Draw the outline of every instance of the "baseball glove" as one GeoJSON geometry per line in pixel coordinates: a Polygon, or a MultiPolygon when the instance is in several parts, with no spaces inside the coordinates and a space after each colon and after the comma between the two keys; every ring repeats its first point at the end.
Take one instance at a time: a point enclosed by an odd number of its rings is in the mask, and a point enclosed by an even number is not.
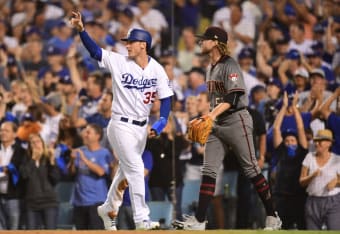
{"type": "Polygon", "coordinates": [[[211,131],[213,125],[213,121],[209,116],[205,115],[205,116],[200,117],[190,121],[188,131],[188,138],[193,141],[201,144],[205,144],[211,131]]]}

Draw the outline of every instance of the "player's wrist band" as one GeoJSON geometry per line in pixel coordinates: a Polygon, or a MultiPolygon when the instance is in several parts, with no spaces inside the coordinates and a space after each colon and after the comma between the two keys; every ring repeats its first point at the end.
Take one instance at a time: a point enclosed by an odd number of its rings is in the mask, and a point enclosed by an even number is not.
{"type": "Polygon", "coordinates": [[[161,118],[153,124],[151,128],[153,130],[157,133],[158,136],[162,131],[166,125],[167,123],[167,119],[163,117],[159,117],[161,118]]]}

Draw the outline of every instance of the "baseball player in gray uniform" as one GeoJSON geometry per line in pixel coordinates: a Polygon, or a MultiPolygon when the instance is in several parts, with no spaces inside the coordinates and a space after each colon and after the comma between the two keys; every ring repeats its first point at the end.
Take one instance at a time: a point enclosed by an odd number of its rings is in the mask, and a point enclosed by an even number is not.
{"type": "Polygon", "coordinates": [[[160,110],[160,119],[153,124],[149,133],[150,138],[157,135],[166,127],[171,105],[171,98],[173,92],[169,84],[169,80],[162,66],[154,59],[146,54],[151,47],[152,39],[150,33],[144,30],[138,29],[131,29],[126,38],[121,39],[126,42],[126,46],[129,56],[124,56],[114,52],[101,49],[90,37],[85,30],[79,12],[73,12],[73,17],[70,21],[71,25],[79,31],[79,35],[84,45],[92,57],[98,60],[100,66],[110,70],[112,77],[112,91],[113,95],[112,106],[112,115],[107,130],[108,139],[115,153],[119,160],[119,166],[111,185],[105,203],[98,207],[98,214],[103,220],[105,229],[112,230],[116,230],[115,219],[122,201],[123,193],[128,184],[130,194],[132,211],[136,229],[152,229],[157,223],[151,221],[149,217],[149,209],[145,201],[144,166],[141,156],[144,150],[148,133],[147,123],[151,108],[156,98],[159,98],[161,103],[160,110]]]}
{"type": "Polygon", "coordinates": [[[267,181],[262,174],[256,160],[252,134],[253,126],[252,118],[247,110],[248,102],[248,97],[245,91],[245,83],[239,66],[235,60],[228,55],[227,43],[228,37],[227,33],[222,29],[218,27],[209,27],[203,35],[197,36],[200,40],[201,52],[208,55],[211,63],[207,71],[206,80],[208,88],[211,105],[211,110],[208,115],[214,120],[214,126],[206,144],[204,160],[202,172],[202,180],[200,188],[198,207],[195,216],[186,216],[183,222],[175,221],[173,226],[189,230],[204,230],[206,225],[206,215],[209,204],[213,197],[216,183],[216,175],[226,153],[227,146],[232,147],[243,170],[245,175],[250,179],[257,191],[265,207],[267,214],[265,230],[276,230],[281,228],[282,222],[274,210],[269,185],[267,181]]]}

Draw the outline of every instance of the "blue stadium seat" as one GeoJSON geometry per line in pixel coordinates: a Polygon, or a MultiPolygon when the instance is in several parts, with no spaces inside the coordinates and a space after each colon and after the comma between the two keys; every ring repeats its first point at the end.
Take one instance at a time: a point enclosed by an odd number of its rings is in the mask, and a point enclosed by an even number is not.
{"type": "Polygon", "coordinates": [[[198,203],[200,186],[201,180],[185,180],[182,194],[182,203],[181,205],[183,214],[190,214],[190,215],[194,213],[195,205],[196,204],[198,203]]]}
{"type": "Polygon", "coordinates": [[[174,208],[172,203],[168,201],[149,201],[147,203],[150,209],[150,217],[152,221],[157,221],[164,220],[164,225],[166,226],[162,228],[162,224],[161,227],[161,229],[166,229],[170,227],[172,220],[174,208]]]}

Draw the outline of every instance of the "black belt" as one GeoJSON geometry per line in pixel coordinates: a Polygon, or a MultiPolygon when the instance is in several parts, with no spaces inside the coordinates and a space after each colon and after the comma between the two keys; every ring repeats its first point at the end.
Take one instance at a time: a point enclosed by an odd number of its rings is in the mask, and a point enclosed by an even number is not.
{"type": "MultiPolygon", "coordinates": [[[[131,123],[131,124],[143,127],[147,122],[147,120],[141,121],[136,120],[132,120],[131,123]]],[[[129,122],[129,118],[123,117],[122,118],[121,116],[120,121],[128,123],[129,122]]]]}

